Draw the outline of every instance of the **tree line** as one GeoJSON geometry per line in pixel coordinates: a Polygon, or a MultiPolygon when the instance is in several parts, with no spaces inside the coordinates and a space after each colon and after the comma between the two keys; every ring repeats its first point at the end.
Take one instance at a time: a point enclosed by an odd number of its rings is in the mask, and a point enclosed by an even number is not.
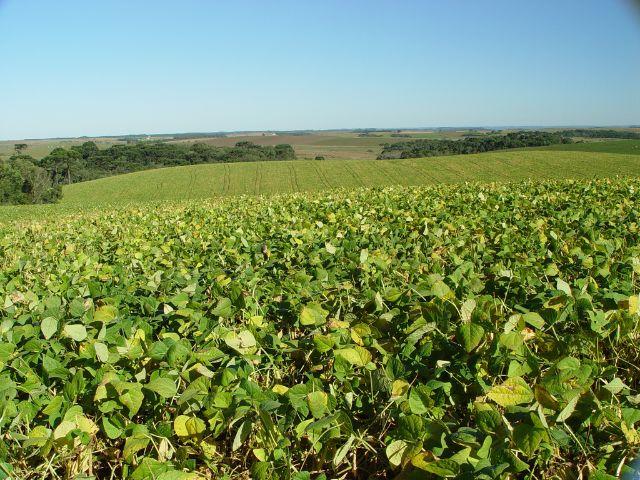
{"type": "Polygon", "coordinates": [[[512,148],[539,147],[561,143],[573,143],[572,139],[562,133],[556,133],[533,131],[523,131],[519,132],[511,132],[504,135],[486,135],[479,137],[467,137],[456,140],[415,140],[407,142],[388,143],[384,144],[378,159],[397,158],[409,158],[432,157],[444,155],[458,155],[487,152],[495,150],[504,150],[512,148]]]}
{"type": "Polygon", "coordinates": [[[551,145],[555,144],[570,143],[574,141],[562,132],[519,131],[496,135],[487,135],[476,137],[467,137],[455,140],[445,139],[422,139],[410,141],[384,144],[378,159],[409,158],[415,158],[448,155],[467,154],[479,153],[498,150],[551,145]]]}
{"type": "Polygon", "coordinates": [[[601,129],[565,129],[554,132],[532,131],[522,131],[510,132],[505,134],[495,130],[487,134],[465,134],[462,139],[444,139],[440,140],[422,139],[403,142],[384,144],[378,159],[409,158],[414,158],[447,155],[468,154],[515,148],[533,147],[560,144],[573,143],[575,138],[640,139],[640,133],[627,130],[601,129]]]}
{"type": "Polygon", "coordinates": [[[640,133],[626,130],[600,129],[570,129],[568,130],[563,130],[560,132],[564,135],[571,137],[598,138],[625,139],[640,139],[640,133]]]}
{"type": "Polygon", "coordinates": [[[89,141],[80,145],[67,148],[56,148],[48,155],[40,160],[23,154],[26,144],[15,144],[16,153],[8,160],[0,163],[0,204],[52,203],[61,197],[61,185],[96,179],[109,176],[156,168],[195,164],[285,160],[295,159],[295,153],[292,145],[284,144],[272,146],[262,146],[246,141],[238,142],[232,147],[217,147],[202,143],[139,142],[127,145],[116,145],[100,150],[94,142],[89,141]]]}

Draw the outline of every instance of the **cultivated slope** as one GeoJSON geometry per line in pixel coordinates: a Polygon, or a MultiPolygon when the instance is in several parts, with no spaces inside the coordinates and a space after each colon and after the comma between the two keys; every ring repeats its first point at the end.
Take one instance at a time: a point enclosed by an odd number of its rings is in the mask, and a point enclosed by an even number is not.
{"type": "Polygon", "coordinates": [[[265,194],[323,190],[331,188],[388,185],[412,185],[472,181],[508,181],[529,178],[579,178],[608,175],[640,174],[640,160],[637,156],[576,152],[528,152],[522,151],[432,158],[379,161],[310,161],[256,162],[232,164],[213,164],[153,170],[77,184],[66,188],[62,203],[86,205],[120,201],[180,200],[191,198],[207,198],[223,195],[246,194],[265,194]]]}
{"type": "Polygon", "coordinates": [[[407,185],[422,185],[471,181],[514,181],[527,179],[587,178],[624,175],[640,175],[640,156],[602,153],[561,151],[502,151],[483,154],[396,160],[350,160],[259,162],[189,166],[150,170],[71,185],[64,188],[64,196],[60,204],[52,206],[0,207],[0,221],[32,218],[135,202],[176,201],[245,194],[268,194],[324,190],[342,187],[350,188],[366,186],[407,185]]]}

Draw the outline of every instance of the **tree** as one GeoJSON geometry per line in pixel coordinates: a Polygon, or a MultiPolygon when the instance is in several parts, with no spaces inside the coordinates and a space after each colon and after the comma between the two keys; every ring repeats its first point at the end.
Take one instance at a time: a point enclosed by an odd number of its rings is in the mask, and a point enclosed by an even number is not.
{"type": "Polygon", "coordinates": [[[25,143],[16,143],[18,144],[14,144],[14,148],[17,155],[22,154],[20,153],[28,147],[29,146],[25,143]]]}
{"type": "Polygon", "coordinates": [[[67,150],[63,148],[55,148],[49,155],[41,160],[41,166],[45,168],[51,172],[51,177],[55,184],[60,184],[65,183],[69,184],[77,180],[79,171],[82,167],[82,154],[76,150],[67,150]]]}
{"type": "Polygon", "coordinates": [[[31,157],[27,155],[14,155],[7,161],[0,164],[0,203],[11,204],[52,203],[58,200],[61,196],[61,189],[59,185],[54,185],[47,171],[39,166],[35,165],[35,160],[31,157]]]}

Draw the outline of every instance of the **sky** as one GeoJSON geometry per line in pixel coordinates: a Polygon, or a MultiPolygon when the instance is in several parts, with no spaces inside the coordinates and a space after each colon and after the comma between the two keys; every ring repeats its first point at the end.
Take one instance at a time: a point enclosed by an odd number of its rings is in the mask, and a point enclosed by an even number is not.
{"type": "Polygon", "coordinates": [[[640,9],[633,9],[630,0],[260,0],[249,1],[159,0],[0,0],[0,139],[9,139],[154,133],[390,127],[616,125],[640,124],[640,9]]]}

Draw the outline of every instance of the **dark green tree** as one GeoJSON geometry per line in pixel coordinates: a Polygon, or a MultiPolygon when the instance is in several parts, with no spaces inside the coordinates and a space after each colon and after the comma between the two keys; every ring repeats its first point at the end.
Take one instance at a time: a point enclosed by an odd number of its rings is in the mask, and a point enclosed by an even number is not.
{"type": "Polygon", "coordinates": [[[61,187],[53,183],[48,172],[35,164],[32,157],[25,155],[14,155],[8,161],[0,163],[0,203],[11,204],[52,203],[58,200],[61,196],[61,187]]]}
{"type": "Polygon", "coordinates": [[[25,143],[16,143],[18,144],[14,144],[14,147],[16,154],[20,154],[29,146],[25,143]]]}

